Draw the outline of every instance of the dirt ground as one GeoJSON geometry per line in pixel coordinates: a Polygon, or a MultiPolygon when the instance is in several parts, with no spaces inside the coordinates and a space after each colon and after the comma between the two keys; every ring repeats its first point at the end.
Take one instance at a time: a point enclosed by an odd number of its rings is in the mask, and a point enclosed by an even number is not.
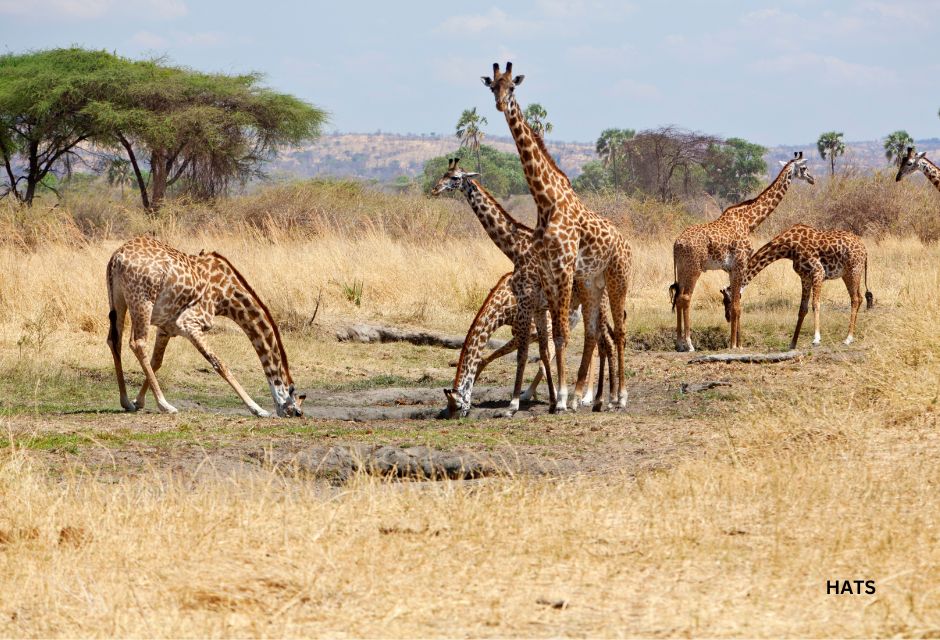
{"type": "Polygon", "coordinates": [[[543,396],[505,418],[511,387],[478,385],[473,395],[474,407],[466,418],[451,421],[443,416],[444,397],[441,388],[390,387],[349,391],[308,389],[303,419],[254,419],[241,405],[211,408],[183,396],[175,400],[180,414],[163,416],[150,407],[134,415],[113,410],[12,415],[5,426],[11,438],[37,454],[53,474],[81,472],[104,478],[132,476],[157,470],[197,477],[201,470],[240,474],[272,466],[335,483],[340,470],[324,460],[332,450],[361,453],[365,448],[427,446],[433,451],[474,456],[495,473],[553,475],[625,473],[632,476],[669,466],[680,457],[686,459],[714,444],[725,445],[726,436],[708,426],[758,394],[772,393],[774,388],[788,384],[825,385],[863,355],[859,349],[820,349],[791,361],[773,364],[710,363],[689,365],[690,354],[641,351],[630,356],[629,403],[625,411],[591,412],[589,407],[559,416],[550,416],[543,396]],[[296,466],[299,457],[323,463],[296,466]]]}

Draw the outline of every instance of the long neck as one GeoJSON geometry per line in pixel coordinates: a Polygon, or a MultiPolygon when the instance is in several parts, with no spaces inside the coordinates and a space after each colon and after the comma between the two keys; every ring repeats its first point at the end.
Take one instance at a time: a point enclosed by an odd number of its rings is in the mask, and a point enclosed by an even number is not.
{"type": "Polygon", "coordinates": [[[462,189],[470,205],[489,237],[504,254],[515,263],[517,257],[519,253],[519,243],[530,241],[532,230],[516,220],[506,212],[494,197],[474,180],[468,179],[463,181],[462,189]]]}
{"type": "Polygon", "coordinates": [[[579,201],[567,177],[557,167],[541,140],[532,130],[524,118],[521,108],[513,95],[509,95],[504,113],[521,159],[525,176],[538,209],[539,226],[544,227],[547,222],[547,215],[554,203],[567,193],[575,202],[579,201]]]}
{"type": "Polygon", "coordinates": [[[791,163],[787,163],[773,182],[760,194],[755,198],[746,202],[727,208],[721,217],[738,219],[744,222],[747,226],[749,233],[753,232],[774,210],[783,198],[792,180],[791,163]]]}
{"type": "Polygon", "coordinates": [[[934,164],[926,158],[922,158],[918,165],[918,166],[928,179],[939,191],[940,189],[940,167],[934,164]]]}
{"type": "Polygon", "coordinates": [[[240,284],[236,284],[221,309],[222,314],[232,319],[244,332],[251,342],[259,358],[273,395],[275,389],[289,386],[292,382],[284,349],[276,326],[268,311],[253,292],[240,284]]]}
{"type": "Polygon", "coordinates": [[[458,362],[453,388],[459,396],[469,403],[469,400],[486,344],[491,334],[506,321],[505,310],[515,306],[515,301],[507,282],[513,273],[506,273],[493,288],[474,319],[468,331],[458,362]]]}
{"type": "Polygon", "coordinates": [[[748,261],[748,265],[741,284],[742,289],[746,286],[764,269],[775,261],[786,258],[792,258],[792,254],[790,245],[786,238],[782,236],[778,236],[763,246],[754,253],[748,261]]]}

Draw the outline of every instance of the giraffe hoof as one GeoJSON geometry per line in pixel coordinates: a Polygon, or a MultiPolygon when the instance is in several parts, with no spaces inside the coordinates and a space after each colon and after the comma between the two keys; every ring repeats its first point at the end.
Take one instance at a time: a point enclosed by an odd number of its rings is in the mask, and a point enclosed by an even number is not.
{"type": "Polygon", "coordinates": [[[854,341],[854,339],[851,335],[844,340],[843,344],[848,345],[852,344],[854,341]]]}
{"type": "Polygon", "coordinates": [[[595,403],[592,407],[592,412],[601,412],[603,409],[603,403],[601,402],[597,402],[599,403],[595,403]]]}
{"type": "Polygon", "coordinates": [[[178,413],[178,409],[167,403],[159,405],[161,412],[169,414],[174,414],[178,413]]]}
{"type": "Polygon", "coordinates": [[[127,412],[135,412],[139,410],[136,404],[129,401],[121,403],[123,409],[127,412]]]}
{"type": "Polygon", "coordinates": [[[136,411],[144,409],[145,405],[145,401],[143,400],[135,400],[133,403],[133,409],[126,407],[125,408],[132,411],[136,411]]]}

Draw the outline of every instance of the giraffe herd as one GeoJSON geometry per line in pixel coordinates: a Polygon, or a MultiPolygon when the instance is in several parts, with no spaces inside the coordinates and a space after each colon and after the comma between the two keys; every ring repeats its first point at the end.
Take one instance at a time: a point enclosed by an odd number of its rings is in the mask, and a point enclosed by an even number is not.
{"type": "MultiPolygon", "coordinates": [[[[468,414],[473,386],[486,364],[516,350],[516,373],[508,415],[533,396],[542,377],[547,381],[550,413],[592,404],[595,411],[625,407],[626,299],[630,288],[632,253],[629,243],[612,223],[586,207],[549,153],[540,135],[529,126],[514,93],[525,77],[512,75],[511,61],[502,72],[494,62],[492,77],[482,76],[512,134],[538,215],[535,229],[518,222],[454,157],[432,191],[432,195],[461,190],[489,237],[513,263],[513,271],[500,277],[473,320],[462,348],[453,387],[445,390],[448,416],[468,414]],[[583,318],[584,344],[572,402],[568,404],[566,354],[570,333],[583,318]],[[540,372],[525,393],[521,391],[530,342],[538,342],[540,372]],[[486,357],[482,354],[491,333],[504,324],[512,327],[512,340],[486,357]],[[594,350],[599,352],[596,392],[591,388],[594,350]],[[605,364],[610,378],[607,403],[603,394],[605,364]]],[[[166,399],[156,378],[170,337],[185,336],[232,387],[254,416],[271,415],[250,397],[206,343],[205,335],[218,314],[233,319],[249,338],[261,362],[278,416],[301,416],[305,395],[297,393],[278,328],[269,310],[231,262],[215,252],[187,255],[154,239],[142,237],[127,242],[113,254],[106,268],[110,326],[107,342],[112,352],[122,407],[129,412],[142,409],[149,389],[163,413],[177,411],[166,399]],[[128,396],[121,362],[121,343],[127,313],[131,318],[129,345],[144,372],[145,380],[134,402],[128,396]],[[149,363],[145,351],[150,325],[157,326],[156,341],[149,363]]],[[[781,201],[794,179],[815,183],[800,152],[783,165],[776,179],[758,196],[727,208],[715,221],[687,228],[673,244],[675,280],[669,288],[676,319],[676,349],[692,352],[690,320],[691,297],[700,274],[708,270],[726,270],[730,283],[722,292],[732,349],[740,348],[741,295],[752,279],[774,260],[790,259],[803,284],[801,306],[790,346],[794,350],[811,299],[814,313],[814,345],[819,345],[819,300],[823,280],[843,278],[851,299],[851,312],[846,345],[853,341],[863,282],[868,309],[874,302],[867,285],[867,252],[861,239],[846,231],[819,230],[798,223],[754,252],[749,237],[781,201]]],[[[919,169],[940,191],[940,168],[910,147],[901,159],[896,181],[919,169]]]]}

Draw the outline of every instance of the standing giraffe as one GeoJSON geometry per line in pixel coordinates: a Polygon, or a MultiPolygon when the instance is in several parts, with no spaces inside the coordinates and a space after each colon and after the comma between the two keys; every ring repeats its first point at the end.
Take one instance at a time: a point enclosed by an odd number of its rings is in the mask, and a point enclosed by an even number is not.
{"type": "Polygon", "coordinates": [[[233,319],[250,339],[261,361],[279,416],[302,416],[301,405],[306,395],[296,395],[285,352],[278,329],[269,311],[244,278],[226,258],[214,252],[190,256],[152,238],[140,237],[129,241],[114,252],[107,266],[107,283],[110,309],[108,343],[113,356],[122,407],[129,412],[143,408],[148,388],[152,390],[161,411],[174,414],[178,411],[164,397],[155,374],[162,364],[164,353],[170,338],[174,336],[185,336],[232,387],[254,415],[265,417],[270,415],[251,398],[207,345],[205,334],[212,326],[214,316],[221,315],[233,319]],[[135,402],[131,403],[127,395],[121,360],[121,339],[127,311],[131,315],[131,335],[129,343],[145,374],[145,380],[135,402]],[[146,358],[147,335],[151,324],[157,327],[156,340],[150,364],[146,358]]]}
{"type": "Polygon", "coordinates": [[[906,156],[902,160],[896,177],[896,181],[900,181],[906,174],[912,173],[918,170],[922,171],[931,183],[940,191],[940,167],[938,167],[926,158],[926,151],[916,155],[914,147],[908,147],[906,156]]]}
{"type": "MultiPolygon", "coordinates": [[[[866,308],[870,309],[875,302],[867,284],[867,252],[864,244],[859,237],[849,232],[838,230],[820,230],[798,223],[781,233],[754,253],[750,259],[740,284],[739,295],[752,279],[771,263],[781,259],[790,259],[794,270],[802,280],[802,296],[797,323],[789,348],[795,350],[811,295],[814,315],[814,347],[820,343],[819,306],[823,281],[842,277],[851,299],[851,311],[848,334],[843,343],[847,345],[853,342],[858,310],[862,300],[861,286],[864,280],[866,308]]],[[[726,319],[730,323],[733,302],[730,287],[722,290],[726,319]]]]}
{"type": "MultiPolygon", "coordinates": [[[[532,324],[535,320],[543,369],[548,376],[550,401],[554,392],[549,370],[545,367],[552,354],[546,339],[550,325],[545,313],[547,305],[542,290],[537,259],[532,248],[532,229],[511,217],[494,197],[474,179],[479,173],[462,171],[457,157],[449,161],[447,170],[434,186],[431,193],[436,196],[448,191],[462,191],[471,207],[494,244],[513,262],[514,272],[506,274],[492,290],[472,323],[462,350],[453,389],[445,390],[451,415],[457,409],[465,415],[469,408],[474,379],[486,364],[495,358],[491,356],[481,363],[482,351],[491,332],[505,323],[513,326],[513,344],[517,351],[517,367],[510,412],[518,410],[532,324]]],[[[574,309],[568,318],[569,326],[575,326],[580,316],[580,309],[574,309]]],[[[541,370],[527,394],[530,398],[542,374],[541,370]]],[[[590,384],[581,402],[591,403],[590,384]]],[[[501,355],[510,351],[504,346],[501,355]]],[[[607,348],[606,335],[602,343],[607,348]]]]}
{"type": "Polygon", "coordinates": [[[782,168],[776,179],[758,196],[727,208],[717,219],[705,224],[687,227],[673,245],[675,281],[670,287],[673,309],[676,313],[676,346],[678,351],[694,351],[691,339],[690,317],[691,297],[698,279],[705,270],[724,270],[730,274],[730,289],[733,293],[730,318],[731,326],[730,346],[734,349],[740,346],[739,326],[741,281],[752,251],[749,235],[772,213],[783,197],[794,178],[805,180],[811,185],[816,182],[806,167],[806,162],[799,151],[790,162],[781,162],[782,168]]]}
{"type": "Polygon", "coordinates": [[[608,294],[613,326],[613,336],[617,352],[617,405],[622,408],[626,405],[624,361],[626,337],[625,326],[625,301],[629,286],[631,259],[631,249],[614,225],[583,205],[565,174],[558,168],[541,139],[529,126],[514,95],[514,89],[523,82],[524,76],[512,77],[512,63],[508,61],[502,74],[497,63],[493,63],[493,78],[482,76],[482,81],[494,94],[497,110],[503,112],[517,147],[529,187],[537,207],[538,218],[532,244],[538,257],[542,287],[548,301],[554,337],[556,368],[559,390],[556,403],[551,404],[550,411],[567,410],[567,383],[565,358],[570,331],[568,324],[560,320],[568,315],[575,287],[580,287],[585,330],[584,347],[575,390],[574,409],[585,384],[589,365],[603,326],[601,311],[604,291],[608,294]]]}

